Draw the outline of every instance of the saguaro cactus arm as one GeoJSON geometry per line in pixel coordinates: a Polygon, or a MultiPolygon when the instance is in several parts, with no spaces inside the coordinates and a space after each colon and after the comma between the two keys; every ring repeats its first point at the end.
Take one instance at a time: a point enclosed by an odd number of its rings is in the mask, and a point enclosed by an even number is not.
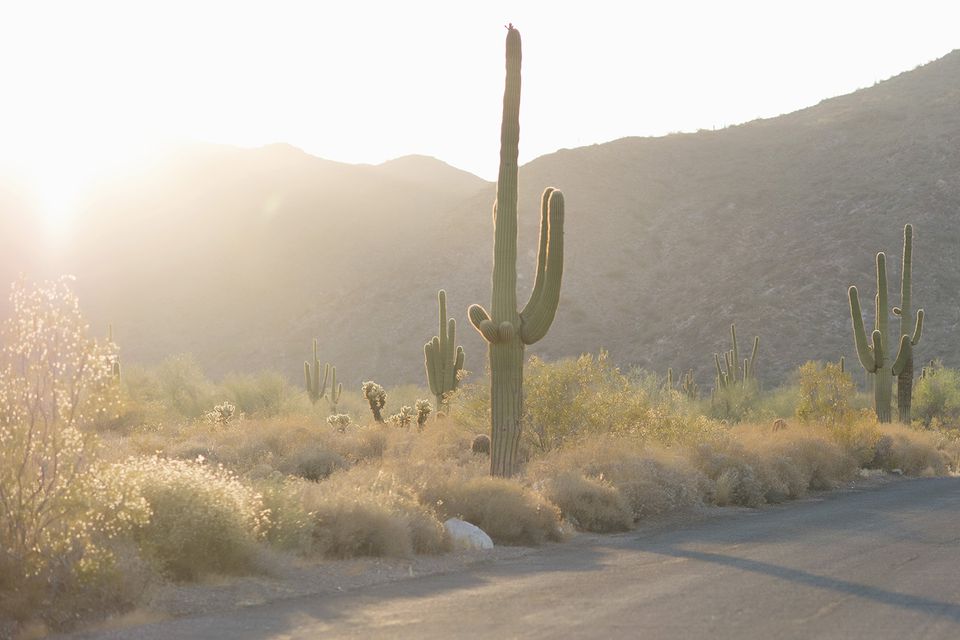
{"type": "Polygon", "coordinates": [[[546,188],[541,199],[541,224],[537,271],[533,290],[528,302],[520,313],[521,321],[520,336],[525,344],[531,345],[543,338],[549,329],[555,316],[559,301],[563,267],[563,241],[564,199],[562,193],[552,188],[546,188]]]}
{"type": "MultiPolygon", "coordinates": [[[[874,349],[868,344],[863,321],[860,303],[856,286],[851,286],[848,291],[850,309],[856,347],[859,359],[865,370],[871,373],[876,372],[877,366],[874,349]]],[[[874,345],[877,341],[874,337],[874,345]]]]}

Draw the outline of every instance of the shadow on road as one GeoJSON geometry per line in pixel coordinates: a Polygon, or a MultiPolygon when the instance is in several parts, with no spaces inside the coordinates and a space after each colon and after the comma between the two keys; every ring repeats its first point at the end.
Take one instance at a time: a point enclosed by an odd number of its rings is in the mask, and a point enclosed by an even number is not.
{"type": "Polygon", "coordinates": [[[884,604],[948,618],[956,622],[960,622],[960,605],[882,589],[839,579],[814,574],[804,571],[759,561],[715,553],[675,548],[660,549],[649,550],[659,554],[722,565],[744,571],[758,573],[818,588],[832,590],[884,604]]]}

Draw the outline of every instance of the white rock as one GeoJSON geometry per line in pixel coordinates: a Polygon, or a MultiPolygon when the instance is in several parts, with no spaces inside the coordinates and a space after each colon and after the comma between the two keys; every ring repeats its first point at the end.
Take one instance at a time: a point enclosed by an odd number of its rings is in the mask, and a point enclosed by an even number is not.
{"type": "Polygon", "coordinates": [[[444,522],[444,528],[450,538],[454,550],[492,549],[494,545],[490,537],[480,528],[468,522],[455,518],[451,518],[444,522]]]}

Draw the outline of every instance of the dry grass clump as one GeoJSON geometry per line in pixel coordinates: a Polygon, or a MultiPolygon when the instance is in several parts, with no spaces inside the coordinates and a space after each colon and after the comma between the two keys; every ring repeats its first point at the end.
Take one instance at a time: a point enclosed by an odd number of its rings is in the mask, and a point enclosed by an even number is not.
{"type": "Polygon", "coordinates": [[[612,532],[629,530],[633,522],[633,515],[629,505],[618,489],[600,478],[588,477],[576,471],[566,471],[550,478],[545,482],[543,491],[546,498],[560,509],[562,517],[579,529],[597,532],[612,532]]]}
{"type": "Polygon", "coordinates": [[[855,477],[859,465],[855,455],[832,439],[821,429],[798,427],[773,433],[757,426],[744,426],[734,431],[734,436],[745,449],[756,456],[758,478],[765,491],[764,497],[767,502],[779,502],[804,496],[811,490],[832,490],[838,483],[855,477]]]}
{"type": "Polygon", "coordinates": [[[141,451],[159,446],[167,456],[190,460],[201,454],[205,459],[218,462],[243,475],[257,469],[256,475],[264,476],[263,468],[267,467],[286,475],[294,475],[313,480],[322,479],[334,471],[357,463],[381,458],[388,445],[388,437],[383,427],[377,426],[366,427],[350,426],[342,433],[316,418],[285,417],[268,420],[247,420],[226,425],[219,425],[198,421],[170,429],[159,439],[156,434],[147,434],[143,437],[144,443],[136,448],[141,451]]]}
{"type": "Polygon", "coordinates": [[[655,514],[699,504],[706,491],[706,479],[683,457],[674,452],[652,445],[645,445],[630,437],[600,436],[583,440],[576,445],[554,452],[533,464],[529,471],[532,478],[548,486],[558,478],[575,471],[612,487],[619,493],[633,520],[655,514]]]}
{"type": "Polygon", "coordinates": [[[887,470],[899,469],[907,475],[942,475],[948,472],[948,456],[938,449],[938,438],[936,433],[927,431],[919,431],[901,425],[885,424],[878,426],[880,437],[875,448],[875,455],[870,465],[887,470]]]}
{"type": "Polygon", "coordinates": [[[748,451],[739,443],[731,439],[724,439],[701,444],[691,449],[692,463],[713,483],[708,496],[711,502],[719,506],[738,505],[752,507],[758,507],[765,503],[766,488],[761,480],[759,472],[760,460],[758,456],[748,451]]]}
{"type": "Polygon", "coordinates": [[[442,525],[432,512],[418,501],[415,492],[393,475],[371,466],[364,465],[338,474],[319,484],[301,482],[293,485],[299,493],[302,506],[311,524],[309,549],[301,550],[335,558],[343,558],[359,556],[394,556],[405,557],[414,554],[439,553],[450,548],[442,525]]]}
{"type": "Polygon", "coordinates": [[[431,505],[443,520],[453,517],[460,518],[481,528],[498,544],[511,545],[538,545],[548,540],[562,540],[563,534],[560,524],[560,510],[538,493],[523,486],[515,480],[485,476],[461,477],[437,478],[420,489],[420,499],[424,504],[431,505]]]}
{"type": "Polygon", "coordinates": [[[257,541],[266,531],[269,520],[260,495],[223,468],[196,462],[166,459],[155,456],[132,459],[114,466],[112,470],[133,491],[137,491],[148,503],[151,514],[148,522],[134,530],[134,536],[144,556],[154,562],[160,571],[174,580],[194,580],[207,573],[226,574],[241,574],[256,571],[258,555],[257,541]]]}

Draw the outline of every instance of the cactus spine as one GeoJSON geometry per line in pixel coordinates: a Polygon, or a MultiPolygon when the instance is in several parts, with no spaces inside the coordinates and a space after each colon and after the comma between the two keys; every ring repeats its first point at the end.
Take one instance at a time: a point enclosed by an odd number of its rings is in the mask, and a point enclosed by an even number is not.
{"type": "Polygon", "coordinates": [[[564,201],[562,192],[548,187],[541,197],[541,218],[538,259],[533,291],[525,307],[518,312],[516,291],[519,112],[521,81],[521,34],[510,24],[506,40],[506,73],[501,132],[501,148],[496,200],[493,209],[494,231],[494,261],[492,279],[492,304],[490,313],[475,303],[467,310],[470,321],[487,342],[491,375],[491,475],[509,477],[515,472],[521,431],[523,363],[525,346],[533,344],[544,337],[553,321],[558,304],[562,276],[564,201]]]}
{"type": "Polygon", "coordinates": [[[456,322],[454,318],[447,319],[446,300],[445,291],[441,289],[438,293],[439,315],[439,327],[438,336],[434,336],[431,342],[426,343],[424,347],[426,372],[430,389],[435,396],[438,410],[448,402],[450,394],[458,387],[460,374],[464,365],[464,352],[462,346],[458,346],[454,349],[456,330],[456,322]]]}
{"type": "Polygon", "coordinates": [[[923,309],[919,310],[912,338],[909,333],[912,244],[912,226],[908,224],[904,230],[904,245],[901,290],[901,305],[892,311],[901,317],[900,337],[898,354],[891,363],[886,352],[886,346],[890,342],[887,281],[884,252],[879,252],[876,257],[877,291],[875,299],[875,324],[871,338],[872,344],[868,343],[857,289],[854,285],[849,288],[848,293],[855,343],[860,363],[868,373],[873,374],[875,406],[878,422],[885,423],[891,421],[891,396],[892,378],[895,373],[898,377],[898,402],[903,403],[900,408],[900,420],[909,422],[910,408],[910,395],[912,391],[912,347],[919,342],[923,323],[923,309]]]}

